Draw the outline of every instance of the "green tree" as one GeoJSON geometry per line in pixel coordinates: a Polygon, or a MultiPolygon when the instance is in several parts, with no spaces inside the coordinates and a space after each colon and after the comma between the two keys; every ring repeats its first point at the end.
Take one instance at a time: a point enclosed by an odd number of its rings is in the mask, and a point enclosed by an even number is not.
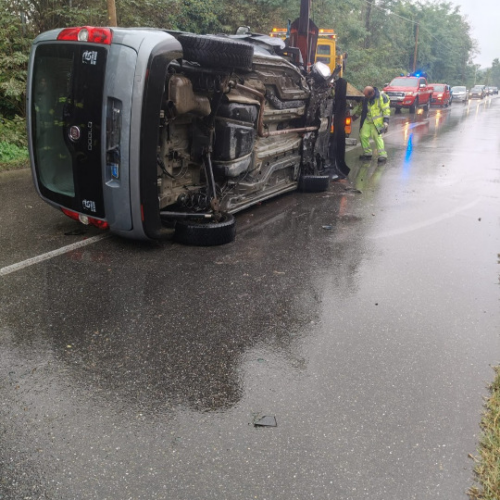
{"type": "Polygon", "coordinates": [[[20,13],[12,10],[12,6],[3,0],[0,3],[0,113],[5,118],[12,118],[16,115],[24,115],[24,101],[26,81],[28,57],[31,40],[31,36],[26,35],[26,27],[25,20],[20,13]]]}

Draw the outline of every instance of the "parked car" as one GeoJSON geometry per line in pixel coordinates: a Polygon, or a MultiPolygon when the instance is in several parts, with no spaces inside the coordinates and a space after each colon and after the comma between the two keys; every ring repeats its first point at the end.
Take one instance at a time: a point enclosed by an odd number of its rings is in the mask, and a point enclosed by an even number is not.
{"type": "Polygon", "coordinates": [[[452,102],[451,87],[447,84],[433,83],[429,85],[433,88],[433,91],[431,101],[431,105],[441,106],[444,107],[448,107],[452,102]]]}
{"type": "Polygon", "coordinates": [[[487,87],[488,93],[488,95],[493,95],[498,94],[498,88],[493,86],[489,86],[487,87]]]}
{"type": "Polygon", "coordinates": [[[453,101],[462,102],[466,103],[469,99],[469,93],[466,87],[464,86],[455,86],[451,88],[452,99],[453,101]]]}
{"type": "Polygon", "coordinates": [[[410,113],[415,113],[418,107],[422,107],[427,110],[431,102],[432,92],[432,88],[428,86],[426,78],[415,76],[402,76],[394,79],[383,89],[390,100],[390,106],[395,108],[396,113],[400,113],[403,108],[407,108],[410,113]]]}
{"type": "Polygon", "coordinates": [[[486,92],[486,86],[484,85],[476,85],[470,90],[469,97],[471,99],[482,99],[487,95],[486,92]]]}
{"type": "Polygon", "coordinates": [[[27,121],[32,172],[36,188],[44,200],[80,222],[110,228],[113,233],[135,239],[161,239],[173,226],[178,242],[197,245],[214,245],[232,241],[235,233],[234,213],[272,197],[292,190],[323,191],[328,188],[331,166],[344,164],[346,105],[346,80],[334,79],[327,65],[315,63],[309,72],[304,69],[298,50],[286,46],[282,40],[250,33],[239,35],[201,35],[153,29],[79,27],[53,30],[39,35],[33,43],[29,65],[27,96],[27,121]]]}

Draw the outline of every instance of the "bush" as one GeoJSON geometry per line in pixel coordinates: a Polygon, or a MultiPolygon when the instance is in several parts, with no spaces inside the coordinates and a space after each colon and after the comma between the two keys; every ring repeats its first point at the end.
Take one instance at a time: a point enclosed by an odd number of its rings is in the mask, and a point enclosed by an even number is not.
{"type": "Polygon", "coordinates": [[[25,119],[18,116],[16,116],[11,120],[5,118],[0,115],[0,135],[3,143],[8,143],[16,146],[19,148],[27,149],[27,140],[26,123],[25,119]]]}
{"type": "Polygon", "coordinates": [[[28,167],[28,162],[27,137],[26,133],[25,120],[17,116],[12,120],[8,120],[0,116],[0,137],[3,139],[0,142],[0,171],[28,167]]]}
{"type": "Polygon", "coordinates": [[[2,141],[0,144],[0,163],[14,163],[18,161],[25,162],[28,157],[28,153],[27,149],[23,148],[19,148],[18,146],[2,141]]]}

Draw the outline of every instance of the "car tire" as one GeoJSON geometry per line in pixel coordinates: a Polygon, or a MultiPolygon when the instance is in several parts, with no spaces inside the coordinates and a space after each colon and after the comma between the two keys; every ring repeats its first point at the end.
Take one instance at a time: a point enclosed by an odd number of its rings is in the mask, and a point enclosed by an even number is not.
{"type": "Polygon", "coordinates": [[[182,244],[193,246],[214,246],[226,244],[234,241],[236,233],[235,220],[234,216],[223,212],[221,220],[215,222],[211,220],[208,221],[198,222],[191,220],[182,220],[176,222],[175,227],[174,240],[182,244]]]}
{"type": "Polygon", "coordinates": [[[323,192],[328,190],[330,181],[330,177],[327,175],[315,175],[317,176],[309,175],[301,175],[299,183],[299,191],[304,192],[323,192]]]}
{"type": "Polygon", "coordinates": [[[177,37],[182,46],[185,60],[198,63],[203,66],[215,68],[237,69],[249,71],[252,69],[252,64],[254,49],[252,45],[245,42],[228,39],[221,36],[209,35],[201,36],[193,34],[182,34],[177,37]]]}
{"type": "Polygon", "coordinates": [[[418,108],[418,99],[416,99],[413,105],[410,106],[409,110],[410,114],[414,114],[415,113],[417,108],[418,108]]]}

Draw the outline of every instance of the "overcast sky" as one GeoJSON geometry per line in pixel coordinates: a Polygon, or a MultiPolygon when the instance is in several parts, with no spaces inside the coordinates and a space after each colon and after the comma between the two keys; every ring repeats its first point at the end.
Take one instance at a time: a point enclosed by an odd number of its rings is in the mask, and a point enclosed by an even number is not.
{"type": "Polygon", "coordinates": [[[479,54],[474,58],[474,62],[484,67],[490,67],[493,59],[500,58],[500,0],[449,0],[454,4],[460,7],[460,12],[466,16],[471,28],[472,37],[477,40],[479,47],[479,54]]]}

